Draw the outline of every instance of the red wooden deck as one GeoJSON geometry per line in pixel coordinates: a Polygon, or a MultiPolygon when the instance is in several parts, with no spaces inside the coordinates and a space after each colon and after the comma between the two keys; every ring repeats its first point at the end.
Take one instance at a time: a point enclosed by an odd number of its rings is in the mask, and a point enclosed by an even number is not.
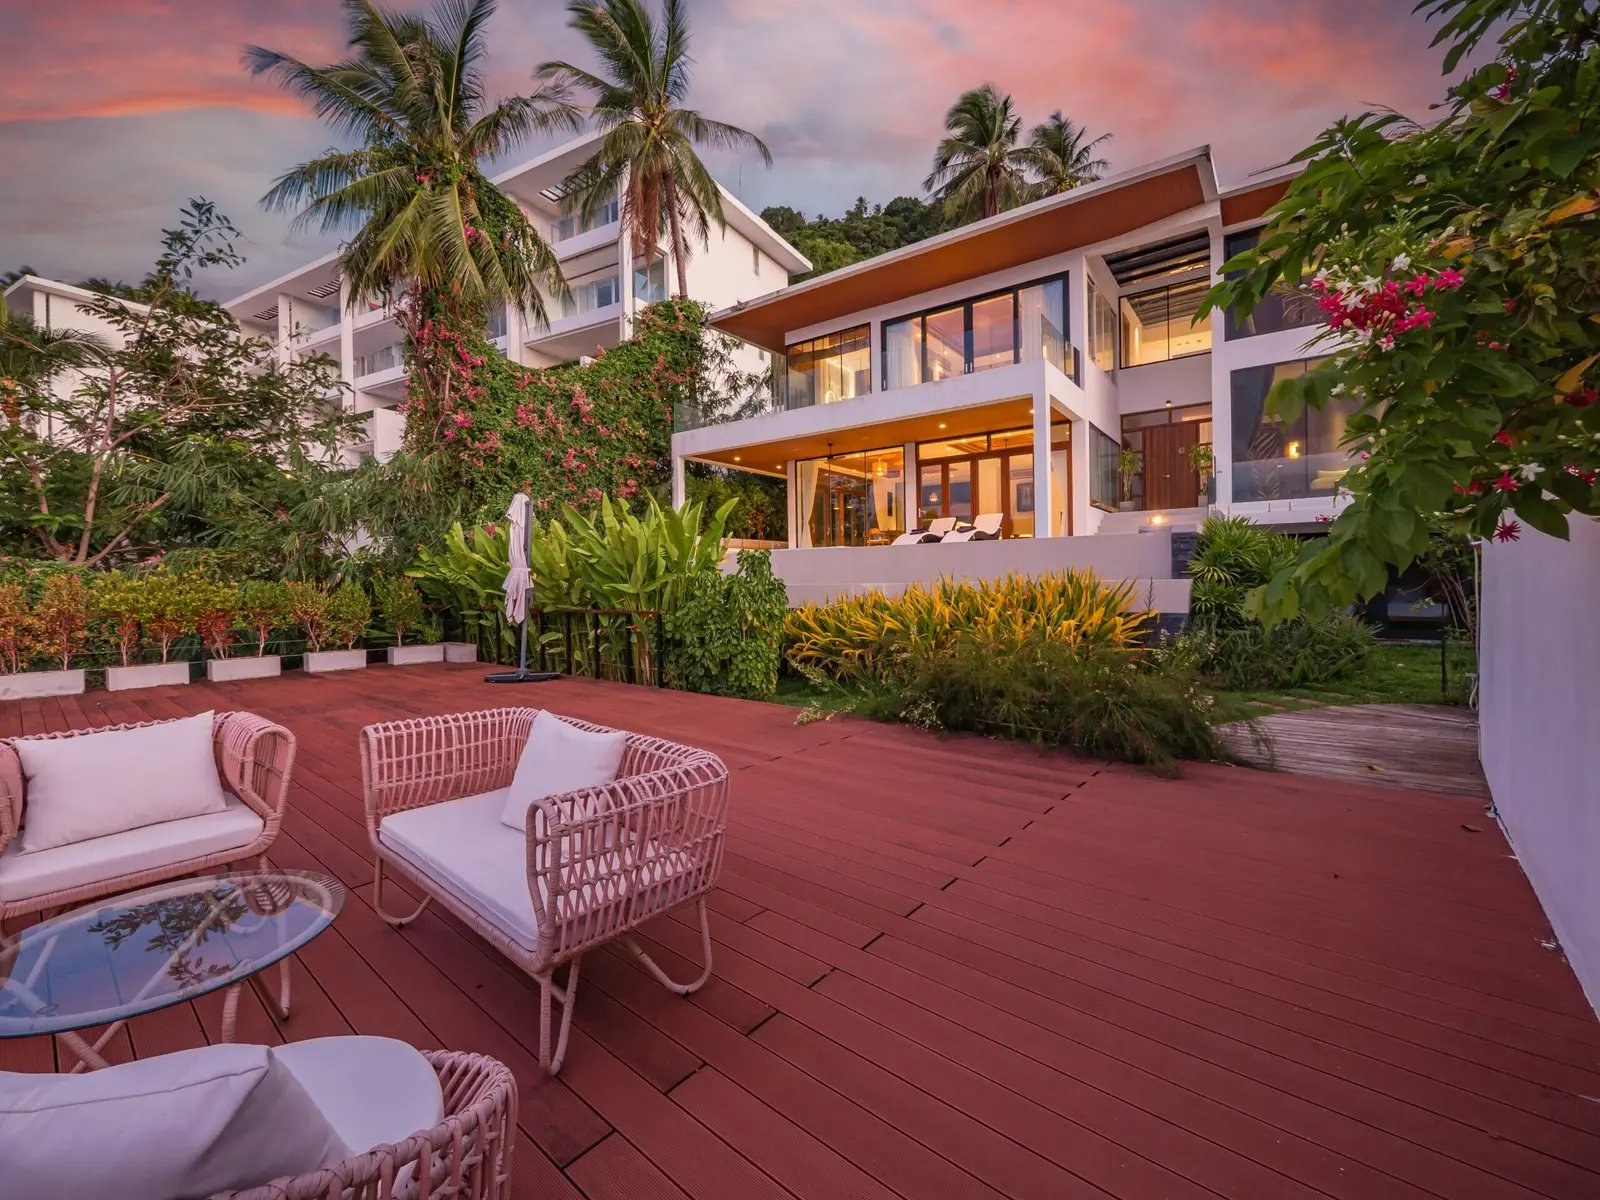
{"type": "MultiPolygon", "coordinates": [[[[293,1016],[278,1029],[247,990],[240,1037],[268,1041],[356,1031],[496,1055],[521,1082],[519,1197],[1084,1198],[1600,1197],[1600,1033],[1517,865],[1477,801],[1213,767],[1189,768],[1177,782],[1013,745],[840,720],[796,727],[793,709],[575,680],[512,689],[481,684],[481,668],[426,667],[0,704],[0,735],[186,714],[213,707],[248,708],[294,728],[301,748],[279,864],[328,870],[349,883],[353,898],[333,928],[300,953],[293,1016]],[[487,947],[432,912],[400,934],[371,910],[369,857],[360,812],[357,730],[376,719],[525,703],[708,746],[735,772],[729,850],[714,908],[717,976],[691,1001],[668,995],[618,952],[586,960],[569,1061],[557,1082],[538,1075],[534,991],[487,947]]],[[[220,998],[135,1020],[117,1054],[155,1055],[217,1036],[220,998]]],[[[682,973],[697,944],[688,922],[670,917],[648,930],[652,954],[682,973]]],[[[51,1070],[50,1040],[0,1043],[0,1066],[51,1070]]]]}

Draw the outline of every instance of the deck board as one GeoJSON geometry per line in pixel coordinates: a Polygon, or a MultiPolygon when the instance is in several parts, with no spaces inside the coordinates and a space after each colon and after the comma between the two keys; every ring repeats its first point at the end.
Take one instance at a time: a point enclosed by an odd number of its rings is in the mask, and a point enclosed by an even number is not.
{"type": "MultiPolygon", "coordinates": [[[[1351,771],[1341,780],[1199,765],[1170,782],[1133,769],[986,739],[931,735],[844,718],[797,726],[790,708],[571,680],[517,689],[483,685],[480,667],[428,666],[0,704],[0,736],[241,707],[294,728],[301,750],[276,862],[334,873],[351,889],[345,913],[295,958],[295,1012],[277,1023],[248,989],[241,998],[241,1037],[270,1042],[354,1031],[492,1054],[510,1065],[521,1090],[514,1194],[519,1197],[1084,1198],[1212,1197],[1580,1200],[1600,1193],[1600,1030],[1525,883],[1470,780],[1442,772],[1405,791],[1406,771],[1351,771]],[[399,933],[375,912],[355,739],[364,723],[520,702],[701,745],[724,756],[734,776],[725,873],[711,900],[718,969],[710,985],[688,1001],[665,992],[617,947],[588,956],[566,1069],[552,1082],[537,1071],[536,989],[455,919],[431,911],[399,933]]],[[[163,1053],[220,1037],[221,997],[137,1019],[112,1050],[119,1057],[163,1053]]],[[[699,947],[691,915],[680,912],[647,925],[640,940],[668,971],[689,972],[699,947]]],[[[54,1070],[48,1038],[0,1043],[0,1069],[54,1070]]],[[[1361,744],[1359,720],[1338,733],[1347,747],[1361,744]]]]}

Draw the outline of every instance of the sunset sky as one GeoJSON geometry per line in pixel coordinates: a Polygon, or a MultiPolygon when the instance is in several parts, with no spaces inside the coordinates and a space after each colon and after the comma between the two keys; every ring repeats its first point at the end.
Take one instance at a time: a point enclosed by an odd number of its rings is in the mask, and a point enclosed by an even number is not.
{"type": "MultiPolygon", "coordinates": [[[[1095,132],[1115,134],[1108,153],[1116,170],[1209,142],[1225,183],[1289,157],[1335,117],[1367,107],[1390,106],[1421,119],[1444,92],[1429,25],[1400,0],[691,0],[696,107],[760,134],[777,158],[770,172],[753,159],[715,161],[718,177],[754,208],[779,203],[836,214],[861,194],[876,202],[919,190],[946,109],[961,90],[989,80],[1010,91],[1030,124],[1057,107],[1095,132]]],[[[242,71],[239,51],[252,41],[322,63],[343,51],[342,18],[336,0],[0,0],[0,39],[8,66],[0,83],[0,270],[28,263],[47,276],[136,278],[150,265],[159,234],[187,195],[214,198],[243,231],[248,265],[206,286],[215,295],[235,295],[333,246],[335,240],[291,232],[257,203],[276,175],[333,142],[297,99],[242,71]]],[[[531,67],[549,57],[593,61],[566,23],[565,5],[548,0],[502,0],[490,33],[490,91],[498,96],[531,89],[531,67]]],[[[544,147],[530,143],[513,161],[544,147]]]]}

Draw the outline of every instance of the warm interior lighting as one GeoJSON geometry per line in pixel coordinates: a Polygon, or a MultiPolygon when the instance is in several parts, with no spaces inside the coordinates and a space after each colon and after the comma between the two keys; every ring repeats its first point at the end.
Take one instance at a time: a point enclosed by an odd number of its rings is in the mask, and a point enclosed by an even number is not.
{"type": "Polygon", "coordinates": [[[1300,443],[1297,441],[1290,441],[1286,448],[1286,453],[1289,458],[1296,459],[1300,456],[1300,443]]]}
{"type": "Polygon", "coordinates": [[[939,423],[938,427],[941,431],[947,427],[945,423],[939,423]]]}
{"type": "Polygon", "coordinates": [[[882,478],[886,476],[887,472],[887,465],[882,459],[875,461],[874,468],[874,473],[877,477],[882,478]]]}
{"type": "Polygon", "coordinates": [[[1160,525],[1165,523],[1166,517],[1157,513],[1149,518],[1149,523],[1152,525],[1160,525]]]}
{"type": "Polygon", "coordinates": [[[734,462],[741,462],[741,457],[736,455],[732,457],[734,462]]]}

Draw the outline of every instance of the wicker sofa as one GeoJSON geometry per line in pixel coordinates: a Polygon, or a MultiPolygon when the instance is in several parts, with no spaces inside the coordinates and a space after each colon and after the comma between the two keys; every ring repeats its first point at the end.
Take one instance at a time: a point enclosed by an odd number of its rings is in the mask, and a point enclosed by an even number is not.
{"type": "MultiPolygon", "coordinates": [[[[583,953],[620,937],[657,980],[680,995],[696,991],[711,973],[711,945],[704,896],[714,886],[722,860],[729,774],[719,757],[707,752],[629,732],[617,777],[610,784],[538,799],[525,833],[502,824],[499,815],[538,710],[508,708],[372,725],[361,731],[361,753],[367,826],[376,859],[374,903],[387,922],[401,928],[436,900],[535,979],[540,989],[540,1062],[547,1073],[556,1074],[564,1057],[583,953]],[[699,978],[685,983],[668,978],[629,935],[641,922],[691,902],[697,903],[704,966],[699,978]],[[401,916],[385,910],[382,888],[386,869],[394,871],[425,899],[413,912],[401,916]],[[561,1022],[552,1043],[552,1015],[554,1002],[561,1003],[561,1022]],[[595,814],[568,820],[572,811],[595,814]]],[[[582,731],[616,732],[584,722],[561,718],[582,731]]]]}
{"type": "Polygon", "coordinates": [[[216,765],[223,789],[233,797],[226,812],[154,825],[23,856],[18,836],[28,811],[25,775],[14,743],[37,738],[69,739],[89,734],[148,727],[165,722],[144,722],[0,740],[0,927],[12,918],[50,911],[250,859],[260,859],[262,866],[281,826],[296,749],[295,737],[289,730],[248,712],[219,712],[214,715],[212,736],[216,765]]]}

